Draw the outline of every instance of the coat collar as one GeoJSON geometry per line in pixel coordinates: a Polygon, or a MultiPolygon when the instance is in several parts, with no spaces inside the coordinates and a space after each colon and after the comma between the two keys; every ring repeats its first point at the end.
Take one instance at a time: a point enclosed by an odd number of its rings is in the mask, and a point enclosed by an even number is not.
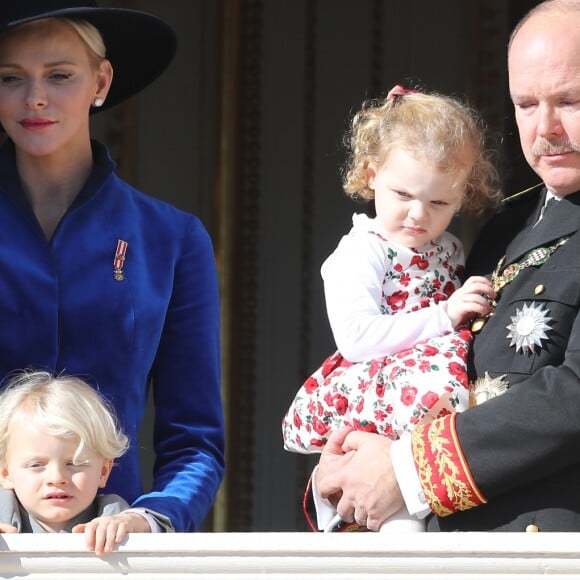
{"type": "MultiPolygon", "coordinates": [[[[0,194],[7,195],[19,205],[29,208],[29,203],[22,188],[17,170],[15,147],[13,142],[8,137],[0,147],[0,194]]],[[[106,146],[95,140],[91,140],[91,146],[93,154],[93,166],[90,176],[74,201],[72,207],[82,204],[94,195],[105,181],[116,169],[116,164],[111,157],[106,146]]]]}
{"type": "Polygon", "coordinates": [[[539,223],[534,226],[539,215],[540,210],[544,203],[546,195],[545,189],[538,201],[537,207],[530,217],[526,226],[514,239],[507,248],[505,264],[509,264],[519,259],[533,249],[547,245],[564,236],[573,234],[580,229],[580,191],[563,197],[560,201],[556,201],[539,223]]]}

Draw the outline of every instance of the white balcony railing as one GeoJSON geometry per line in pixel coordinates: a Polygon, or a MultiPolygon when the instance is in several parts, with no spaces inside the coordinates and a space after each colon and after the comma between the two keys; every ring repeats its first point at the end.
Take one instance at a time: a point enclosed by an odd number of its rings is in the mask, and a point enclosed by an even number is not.
{"type": "Polygon", "coordinates": [[[548,576],[556,578],[580,578],[580,533],[454,533],[393,535],[381,534],[239,533],[201,533],[197,534],[134,534],[113,553],[103,557],[96,557],[85,550],[82,535],[46,534],[0,535],[0,578],[18,578],[56,580],[95,578],[118,579],[137,578],[141,580],[158,579],[223,579],[256,580],[263,578],[282,580],[319,580],[327,578],[343,580],[410,579],[524,579],[548,576]]]}

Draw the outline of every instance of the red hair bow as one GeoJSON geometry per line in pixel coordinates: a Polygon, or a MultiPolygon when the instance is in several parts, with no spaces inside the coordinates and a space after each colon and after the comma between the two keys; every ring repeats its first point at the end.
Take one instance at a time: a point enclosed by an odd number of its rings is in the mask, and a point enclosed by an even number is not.
{"type": "Polygon", "coordinates": [[[400,85],[396,85],[388,92],[387,99],[392,99],[398,96],[402,96],[410,94],[417,93],[417,91],[410,89],[406,89],[402,86],[400,85]]]}

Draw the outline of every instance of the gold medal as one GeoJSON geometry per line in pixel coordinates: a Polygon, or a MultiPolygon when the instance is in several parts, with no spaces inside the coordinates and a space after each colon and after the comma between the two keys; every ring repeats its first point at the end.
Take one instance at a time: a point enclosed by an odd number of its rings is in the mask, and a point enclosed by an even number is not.
{"type": "Polygon", "coordinates": [[[503,375],[493,378],[485,371],[484,377],[476,379],[472,386],[470,393],[470,406],[476,406],[504,393],[505,393],[510,384],[506,381],[504,381],[505,375],[503,375]]]}
{"type": "Polygon", "coordinates": [[[473,321],[471,325],[471,330],[473,333],[477,333],[482,329],[485,324],[487,320],[487,319],[483,317],[479,317],[473,321]]]}

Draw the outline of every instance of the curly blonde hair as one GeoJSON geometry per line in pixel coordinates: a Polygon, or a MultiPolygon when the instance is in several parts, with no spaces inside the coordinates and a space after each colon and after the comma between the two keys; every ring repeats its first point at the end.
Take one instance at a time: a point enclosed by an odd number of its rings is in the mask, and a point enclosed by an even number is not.
{"type": "Polygon", "coordinates": [[[416,158],[445,172],[454,172],[472,166],[466,182],[462,209],[474,214],[479,214],[487,207],[497,204],[501,198],[498,175],[492,160],[492,153],[486,149],[483,124],[476,111],[452,97],[437,94],[413,93],[365,102],[360,110],[353,116],[350,127],[345,137],[348,157],[343,172],[343,189],[354,199],[372,200],[375,192],[368,185],[369,175],[367,169],[370,162],[382,166],[393,147],[399,147],[412,153],[416,158]]]}

